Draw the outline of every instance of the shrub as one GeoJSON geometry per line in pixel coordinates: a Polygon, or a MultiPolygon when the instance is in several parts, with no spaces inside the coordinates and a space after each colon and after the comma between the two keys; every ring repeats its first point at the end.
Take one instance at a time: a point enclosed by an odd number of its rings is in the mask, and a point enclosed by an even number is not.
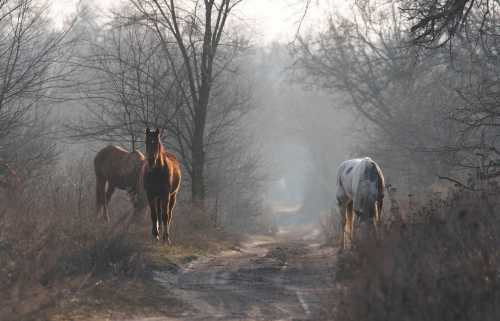
{"type": "MultiPolygon", "coordinates": [[[[111,226],[96,220],[93,209],[93,194],[88,184],[94,180],[87,168],[70,168],[65,171],[53,168],[45,173],[40,173],[45,179],[36,185],[26,185],[22,182],[25,188],[16,190],[0,190],[0,317],[10,320],[38,320],[42,311],[63,299],[68,299],[84,286],[91,275],[97,278],[107,276],[117,277],[135,275],[144,269],[138,254],[139,246],[132,242],[127,224],[111,226]]],[[[130,205],[117,200],[116,207],[123,207],[126,214],[130,205]]]]}
{"type": "Polygon", "coordinates": [[[323,241],[325,246],[338,246],[340,237],[341,224],[340,221],[340,214],[337,207],[332,207],[330,215],[327,216],[320,220],[319,225],[320,223],[320,235],[323,241]]]}
{"type": "Polygon", "coordinates": [[[39,312],[52,305],[63,296],[68,294],[80,287],[85,277],[69,279],[63,276],[53,279],[53,272],[56,267],[61,256],[62,249],[51,242],[54,237],[53,220],[46,220],[43,215],[37,217],[37,201],[22,191],[11,192],[8,197],[3,198],[0,211],[0,316],[9,320],[36,320],[39,312]]]}
{"type": "Polygon", "coordinates": [[[212,215],[204,209],[193,205],[191,205],[186,207],[175,210],[171,225],[171,229],[172,241],[174,245],[178,245],[186,247],[192,247],[204,250],[209,249],[214,243],[225,242],[234,242],[236,239],[235,235],[231,233],[223,217],[219,217],[217,224],[215,227],[212,215]]]}

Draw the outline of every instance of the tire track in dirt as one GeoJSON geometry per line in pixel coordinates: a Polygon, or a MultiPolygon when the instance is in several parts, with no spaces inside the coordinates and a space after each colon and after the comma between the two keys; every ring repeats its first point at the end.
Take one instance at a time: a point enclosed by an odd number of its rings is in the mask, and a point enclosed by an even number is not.
{"type": "Polygon", "coordinates": [[[205,256],[187,258],[182,262],[175,262],[167,270],[155,272],[155,279],[166,287],[167,291],[173,294],[183,307],[183,314],[177,317],[184,319],[230,319],[262,319],[307,320],[323,313],[323,305],[327,303],[329,290],[334,285],[335,252],[333,248],[303,243],[252,243],[233,250],[205,256]]]}

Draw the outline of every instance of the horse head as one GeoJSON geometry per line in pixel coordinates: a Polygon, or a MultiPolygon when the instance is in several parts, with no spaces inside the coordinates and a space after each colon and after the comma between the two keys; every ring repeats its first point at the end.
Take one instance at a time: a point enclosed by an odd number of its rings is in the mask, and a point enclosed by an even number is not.
{"type": "Polygon", "coordinates": [[[150,131],[148,126],[146,129],[146,158],[148,163],[150,167],[153,167],[161,156],[162,152],[163,154],[160,138],[160,132],[158,128],[155,129],[155,131],[150,131]]]}
{"type": "Polygon", "coordinates": [[[368,235],[376,235],[377,233],[378,210],[378,206],[376,201],[374,202],[370,202],[364,205],[363,209],[360,211],[354,209],[355,213],[360,218],[358,226],[359,231],[361,236],[368,235]]]}

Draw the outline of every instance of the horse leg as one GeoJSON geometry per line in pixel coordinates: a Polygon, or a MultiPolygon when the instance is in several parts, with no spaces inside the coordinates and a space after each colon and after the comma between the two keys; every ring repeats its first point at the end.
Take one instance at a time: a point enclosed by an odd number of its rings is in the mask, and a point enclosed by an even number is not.
{"type": "Polygon", "coordinates": [[[340,244],[339,253],[344,253],[345,251],[345,238],[346,218],[346,210],[347,210],[345,201],[340,201],[339,199],[339,210],[341,218],[341,222],[340,227],[341,227],[340,240],[340,244]]]}
{"type": "Polygon", "coordinates": [[[353,201],[350,201],[347,205],[347,209],[346,213],[347,219],[347,223],[349,230],[349,235],[351,243],[351,248],[354,244],[355,246],[356,238],[356,230],[354,227],[354,221],[356,217],[353,206],[353,201]]]}
{"type": "Polygon", "coordinates": [[[383,199],[378,199],[380,200],[377,200],[378,211],[377,215],[378,213],[378,222],[381,227],[382,223],[382,211],[383,203],[383,199]]]}
{"type": "MultiPolygon", "coordinates": [[[[167,237],[169,234],[170,225],[173,215],[173,209],[175,205],[176,201],[176,196],[177,192],[176,192],[171,195],[170,194],[168,205],[167,221],[165,222],[167,223],[166,227],[167,237]]],[[[169,241],[170,243],[170,240],[169,241]]]]}
{"type": "Polygon", "coordinates": [[[168,214],[169,206],[169,197],[167,196],[161,198],[161,207],[162,219],[163,237],[163,241],[165,241],[169,243],[171,243],[169,237],[168,220],[169,212],[168,214]]]}
{"type": "Polygon", "coordinates": [[[157,206],[157,202],[155,198],[153,197],[148,197],[147,200],[150,208],[151,214],[152,228],[152,232],[153,240],[158,240],[158,223],[157,206]]]}

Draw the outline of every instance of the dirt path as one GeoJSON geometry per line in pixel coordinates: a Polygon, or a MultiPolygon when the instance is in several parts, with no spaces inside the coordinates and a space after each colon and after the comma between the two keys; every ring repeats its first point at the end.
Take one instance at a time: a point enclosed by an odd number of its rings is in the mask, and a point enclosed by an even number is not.
{"type": "Polygon", "coordinates": [[[303,243],[259,243],[246,244],[240,248],[212,255],[186,258],[182,261],[173,263],[163,271],[156,272],[155,279],[166,287],[168,291],[176,297],[183,309],[183,313],[177,317],[185,319],[232,319],[264,319],[307,320],[322,313],[322,304],[328,301],[328,291],[334,283],[334,274],[335,252],[333,248],[322,248],[318,245],[303,243]]]}

